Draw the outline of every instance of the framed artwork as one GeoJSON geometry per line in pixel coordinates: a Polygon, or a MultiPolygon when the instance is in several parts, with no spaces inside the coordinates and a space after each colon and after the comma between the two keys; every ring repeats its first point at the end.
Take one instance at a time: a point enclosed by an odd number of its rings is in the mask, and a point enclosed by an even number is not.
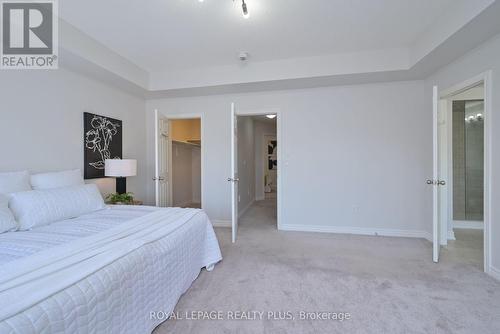
{"type": "Polygon", "coordinates": [[[104,173],[105,163],[106,159],[122,159],[122,121],[103,116],[93,114],[85,112],[84,115],[84,179],[90,179],[101,178],[105,177],[104,173]]]}
{"type": "Polygon", "coordinates": [[[269,139],[267,142],[267,148],[268,166],[268,170],[277,170],[277,163],[278,165],[277,158],[277,140],[275,139],[269,139]]]}

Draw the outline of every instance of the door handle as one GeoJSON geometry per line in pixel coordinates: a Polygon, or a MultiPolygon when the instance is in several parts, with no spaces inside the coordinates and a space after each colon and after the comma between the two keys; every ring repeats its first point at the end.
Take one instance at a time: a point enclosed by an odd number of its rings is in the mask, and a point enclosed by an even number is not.
{"type": "Polygon", "coordinates": [[[156,180],[160,181],[164,181],[166,179],[162,177],[157,178],[155,177],[152,178],[153,181],[158,181],[156,180]]]}
{"type": "Polygon", "coordinates": [[[438,180],[438,181],[428,179],[426,182],[428,185],[435,185],[442,186],[446,185],[446,181],[442,180],[438,180]]]}
{"type": "Polygon", "coordinates": [[[241,180],[238,178],[228,178],[227,181],[230,182],[238,182],[241,180]]]}

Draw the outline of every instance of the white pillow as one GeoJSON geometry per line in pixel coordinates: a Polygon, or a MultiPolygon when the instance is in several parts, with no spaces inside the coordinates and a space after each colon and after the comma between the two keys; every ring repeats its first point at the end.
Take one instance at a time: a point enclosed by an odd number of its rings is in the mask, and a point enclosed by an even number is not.
{"type": "Polygon", "coordinates": [[[28,230],[38,226],[46,225],[54,222],[77,217],[81,215],[105,208],[104,200],[95,184],[84,185],[44,190],[36,190],[11,194],[10,207],[19,225],[19,230],[28,230]]]}
{"type": "Polygon", "coordinates": [[[31,190],[30,179],[29,173],[26,170],[21,172],[0,173],[0,194],[8,194],[16,192],[26,191],[31,190]]]}
{"type": "Polygon", "coordinates": [[[58,172],[38,174],[31,175],[31,185],[34,190],[41,190],[59,188],[72,186],[83,185],[84,181],[80,169],[72,170],[58,172]]]}
{"type": "Polygon", "coordinates": [[[0,233],[2,233],[15,230],[17,229],[17,224],[13,215],[11,211],[8,206],[9,200],[9,198],[0,194],[0,233]]]}

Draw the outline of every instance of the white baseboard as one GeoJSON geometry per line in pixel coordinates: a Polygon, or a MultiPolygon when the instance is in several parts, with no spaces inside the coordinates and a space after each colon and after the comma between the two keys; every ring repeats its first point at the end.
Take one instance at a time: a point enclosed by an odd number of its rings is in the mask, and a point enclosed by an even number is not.
{"type": "Polygon", "coordinates": [[[500,281],[500,270],[492,266],[490,266],[490,270],[489,270],[488,274],[494,278],[500,281]]]}
{"type": "Polygon", "coordinates": [[[281,225],[279,230],[289,231],[312,232],[332,233],[343,234],[368,235],[377,236],[402,237],[417,238],[422,238],[432,241],[432,235],[426,231],[412,230],[386,229],[365,228],[357,227],[330,226],[308,225],[281,225]]]}
{"type": "Polygon", "coordinates": [[[227,220],[211,220],[213,227],[230,228],[232,227],[232,222],[227,220]]]}
{"type": "Polygon", "coordinates": [[[246,207],[241,210],[238,210],[238,217],[241,218],[246,212],[255,202],[255,200],[252,200],[246,207]]]}
{"type": "Polygon", "coordinates": [[[481,221],[453,221],[453,228],[468,229],[478,229],[483,230],[484,228],[484,223],[481,221]]]}

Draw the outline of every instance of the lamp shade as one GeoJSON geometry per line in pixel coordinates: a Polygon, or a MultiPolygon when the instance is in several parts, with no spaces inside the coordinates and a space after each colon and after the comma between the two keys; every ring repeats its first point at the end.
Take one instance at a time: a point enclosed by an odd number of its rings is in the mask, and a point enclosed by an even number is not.
{"type": "Polygon", "coordinates": [[[105,159],[105,176],[114,177],[122,177],[137,176],[137,160],[129,159],[105,159]]]}

